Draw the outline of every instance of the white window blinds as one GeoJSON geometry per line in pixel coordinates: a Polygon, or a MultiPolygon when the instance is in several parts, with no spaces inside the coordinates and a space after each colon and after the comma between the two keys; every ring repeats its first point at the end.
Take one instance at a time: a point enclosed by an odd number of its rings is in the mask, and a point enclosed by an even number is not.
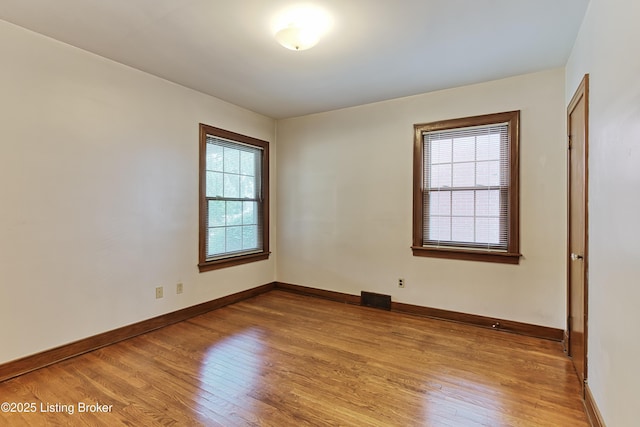
{"type": "Polygon", "coordinates": [[[508,123],[496,124],[427,132],[423,133],[423,162],[424,168],[423,181],[423,247],[445,247],[474,248],[492,251],[507,251],[509,238],[509,195],[510,175],[509,166],[510,135],[508,123]]]}
{"type": "Polygon", "coordinates": [[[206,253],[207,261],[245,253],[259,252],[263,249],[262,217],[263,201],[261,183],[261,172],[263,150],[257,147],[230,141],[207,134],[206,143],[206,163],[205,167],[206,179],[205,189],[206,209],[206,253]]]}

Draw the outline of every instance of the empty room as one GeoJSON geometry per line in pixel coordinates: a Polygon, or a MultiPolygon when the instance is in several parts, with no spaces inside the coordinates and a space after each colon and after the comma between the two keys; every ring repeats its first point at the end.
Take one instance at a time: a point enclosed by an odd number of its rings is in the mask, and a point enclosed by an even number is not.
{"type": "Polygon", "coordinates": [[[202,0],[0,0],[0,425],[289,426],[637,426],[638,405],[640,298],[640,77],[640,3],[634,0],[326,0],[322,1],[202,0]]]}

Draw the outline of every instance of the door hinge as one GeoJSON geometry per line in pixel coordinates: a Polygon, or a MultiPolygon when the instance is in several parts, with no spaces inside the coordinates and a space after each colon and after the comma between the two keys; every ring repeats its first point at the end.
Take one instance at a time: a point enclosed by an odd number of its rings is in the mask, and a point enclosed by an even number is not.
{"type": "Polygon", "coordinates": [[[571,135],[568,135],[568,147],[567,147],[570,151],[572,147],[572,139],[571,135]]]}

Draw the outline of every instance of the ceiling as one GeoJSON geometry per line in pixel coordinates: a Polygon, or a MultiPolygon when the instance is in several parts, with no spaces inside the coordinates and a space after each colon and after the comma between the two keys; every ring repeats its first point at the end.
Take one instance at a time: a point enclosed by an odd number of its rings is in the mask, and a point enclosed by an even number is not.
{"type": "Polygon", "coordinates": [[[284,49],[274,39],[271,23],[276,13],[295,2],[282,0],[0,0],[1,19],[276,119],[298,116],[502,78],[562,66],[566,63],[588,4],[588,0],[325,0],[304,2],[322,6],[333,18],[332,28],[313,49],[297,52],[284,49]]]}

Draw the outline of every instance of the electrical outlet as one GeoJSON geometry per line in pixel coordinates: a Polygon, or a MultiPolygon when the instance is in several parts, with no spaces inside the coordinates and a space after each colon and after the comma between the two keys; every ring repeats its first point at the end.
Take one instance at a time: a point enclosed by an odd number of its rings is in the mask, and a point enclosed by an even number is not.
{"type": "Polygon", "coordinates": [[[405,287],[405,283],[403,278],[399,278],[398,281],[398,286],[399,288],[403,288],[405,287]]]}
{"type": "Polygon", "coordinates": [[[161,285],[160,287],[156,287],[155,290],[156,299],[164,298],[163,297],[163,288],[161,285]]]}
{"type": "Polygon", "coordinates": [[[181,283],[177,283],[176,288],[176,294],[180,294],[183,293],[183,283],[179,282],[181,283]]]}

